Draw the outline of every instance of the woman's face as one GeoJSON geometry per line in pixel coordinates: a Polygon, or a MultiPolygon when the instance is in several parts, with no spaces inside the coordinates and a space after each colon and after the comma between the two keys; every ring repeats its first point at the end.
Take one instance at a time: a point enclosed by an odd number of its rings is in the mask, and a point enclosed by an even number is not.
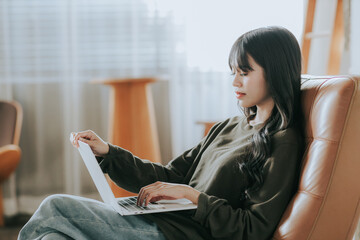
{"type": "Polygon", "coordinates": [[[273,106],[273,100],[269,93],[264,75],[264,71],[262,67],[256,63],[254,59],[248,54],[248,61],[250,65],[253,70],[248,72],[244,72],[240,69],[237,69],[233,83],[234,88],[235,86],[235,93],[239,103],[241,107],[248,108],[256,105],[258,108],[262,108],[266,106],[273,106]]]}

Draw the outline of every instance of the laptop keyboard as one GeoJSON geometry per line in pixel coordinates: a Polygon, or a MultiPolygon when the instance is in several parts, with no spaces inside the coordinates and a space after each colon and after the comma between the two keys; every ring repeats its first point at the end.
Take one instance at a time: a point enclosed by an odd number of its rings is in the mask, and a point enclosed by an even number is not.
{"type": "Polygon", "coordinates": [[[129,197],[131,198],[120,199],[118,202],[119,205],[129,211],[136,211],[153,210],[158,209],[164,207],[160,204],[156,203],[149,203],[148,206],[144,207],[138,206],[136,204],[137,201],[137,197],[129,197]]]}

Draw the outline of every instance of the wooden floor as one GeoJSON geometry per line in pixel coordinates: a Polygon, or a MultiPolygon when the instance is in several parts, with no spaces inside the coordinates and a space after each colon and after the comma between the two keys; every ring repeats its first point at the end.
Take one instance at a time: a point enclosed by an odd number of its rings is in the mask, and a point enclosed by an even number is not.
{"type": "Polygon", "coordinates": [[[22,227],[13,227],[11,228],[0,228],[0,240],[16,240],[19,232],[21,228],[22,227]]]}
{"type": "Polygon", "coordinates": [[[28,215],[19,215],[9,218],[5,218],[5,227],[0,227],[0,240],[16,240],[19,232],[23,225],[29,220],[30,216],[28,215]]]}

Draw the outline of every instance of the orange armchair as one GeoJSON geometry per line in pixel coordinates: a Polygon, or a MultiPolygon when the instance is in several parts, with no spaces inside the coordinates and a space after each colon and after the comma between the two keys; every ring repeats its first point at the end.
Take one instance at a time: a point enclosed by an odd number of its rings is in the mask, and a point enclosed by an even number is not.
{"type": "MultiPolygon", "coordinates": [[[[12,101],[13,102],[5,101],[0,101],[0,184],[5,180],[13,173],[17,166],[20,160],[21,154],[21,150],[19,147],[19,143],[22,121],[23,116],[22,109],[19,103],[12,101]]],[[[0,187],[0,226],[4,226],[3,209],[3,200],[2,195],[1,184],[0,187]]]]}
{"type": "Polygon", "coordinates": [[[290,202],[274,235],[272,240],[352,240],[359,220],[360,210],[360,182],[359,178],[360,166],[360,77],[350,76],[328,76],[322,77],[304,76],[302,87],[302,105],[304,117],[304,131],[306,146],[301,168],[298,191],[290,202]]]}

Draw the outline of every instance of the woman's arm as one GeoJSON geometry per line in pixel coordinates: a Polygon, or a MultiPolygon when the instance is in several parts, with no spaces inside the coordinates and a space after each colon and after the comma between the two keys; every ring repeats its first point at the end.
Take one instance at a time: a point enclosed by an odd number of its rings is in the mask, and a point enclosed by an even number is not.
{"type": "Polygon", "coordinates": [[[142,187],[153,183],[157,181],[176,183],[184,183],[184,177],[196,158],[202,146],[202,141],[197,146],[187,151],[173,160],[166,166],[146,160],[141,159],[135,156],[130,152],[117,146],[109,144],[110,148],[109,153],[102,158],[104,159],[100,162],[100,166],[104,173],[107,173],[114,182],[121,187],[131,192],[138,193],[142,187]]]}
{"type": "Polygon", "coordinates": [[[186,151],[181,155],[173,160],[166,166],[146,160],[141,159],[135,156],[130,152],[120,147],[109,144],[104,141],[91,130],[77,133],[74,133],[74,140],[72,144],[77,147],[78,145],[78,141],[82,141],[88,144],[95,154],[104,173],[107,173],[114,182],[121,187],[129,191],[137,193],[142,187],[158,181],[174,183],[185,183],[184,179],[195,160],[200,153],[203,146],[220,131],[215,129],[221,124],[217,123],[210,131],[206,138],[205,138],[196,146],[186,151]]]}

